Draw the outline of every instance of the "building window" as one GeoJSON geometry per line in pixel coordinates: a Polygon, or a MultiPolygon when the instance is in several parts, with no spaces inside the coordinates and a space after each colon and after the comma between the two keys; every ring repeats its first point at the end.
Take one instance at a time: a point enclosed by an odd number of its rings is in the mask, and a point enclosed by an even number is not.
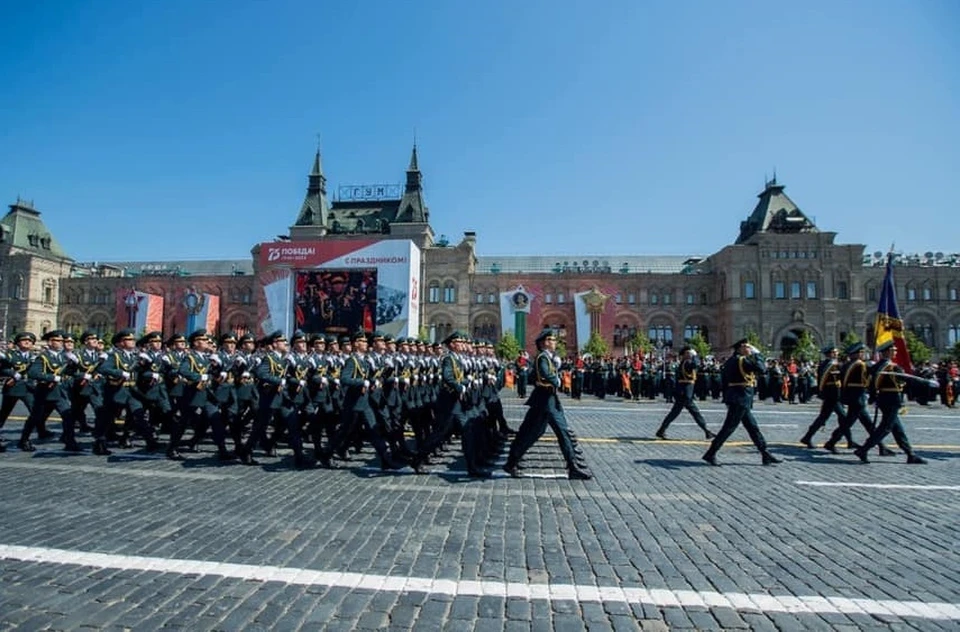
{"type": "Polygon", "coordinates": [[[911,329],[914,333],[923,343],[929,347],[934,347],[934,334],[932,325],[925,323],[918,323],[911,326],[911,329]]]}
{"type": "Polygon", "coordinates": [[[801,298],[801,285],[799,281],[795,281],[791,283],[790,295],[791,299],[797,299],[801,298]]]}
{"type": "Polygon", "coordinates": [[[444,286],[443,295],[443,302],[448,303],[456,303],[456,290],[455,286],[452,282],[448,281],[444,286]]]}
{"type": "Polygon", "coordinates": [[[634,293],[629,293],[628,296],[628,304],[633,305],[637,304],[636,303],[636,294],[634,293]]]}
{"type": "Polygon", "coordinates": [[[253,302],[253,296],[251,288],[246,288],[242,290],[241,299],[241,303],[248,305],[253,302]]]}
{"type": "Polygon", "coordinates": [[[774,282],[774,299],[786,299],[785,290],[785,283],[781,281],[774,282]]]}
{"type": "Polygon", "coordinates": [[[483,298],[484,298],[483,294],[479,292],[475,294],[475,303],[479,304],[483,302],[483,298]]]}
{"type": "Polygon", "coordinates": [[[867,302],[873,303],[877,301],[877,287],[869,287],[867,293],[867,302]]]}
{"type": "Polygon", "coordinates": [[[958,289],[956,288],[950,288],[948,292],[950,301],[957,301],[958,299],[958,289]]]}
{"type": "Polygon", "coordinates": [[[619,305],[623,303],[623,297],[621,293],[616,293],[615,296],[615,303],[619,305]]]}
{"type": "Polygon", "coordinates": [[[948,342],[948,346],[951,347],[955,346],[960,340],[960,324],[953,324],[949,325],[947,333],[948,342]]]}
{"type": "Polygon", "coordinates": [[[547,304],[552,304],[553,300],[553,296],[552,293],[546,293],[544,296],[544,302],[547,304]]]}
{"type": "Polygon", "coordinates": [[[653,305],[657,305],[659,301],[659,297],[657,293],[651,293],[650,296],[650,304],[653,305]]]}
{"type": "Polygon", "coordinates": [[[54,288],[48,285],[44,287],[44,298],[43,302],[48,305],[52,305],[54,302],[54,288]]]}
{"type": "Polygon", "coordinates": [[[907,290],[907,302],[915,302],[917,299],[917,293],[915,288],[909,287],[907,290]]]}
{"type": "Polygon", "coordinates": [[[808,281],[806,284],[806,299],[817,299],[817,283],[814,281],[808,281]]]}
{"type": "Polygon", "coordinates": [[[922,301],[932,301],[932,290],[928,287],[924,287],[922,290],[922,301]]]}
{"type": "Polygon", "coordinates": [[[10,287],[10,292],[9,297],[13,299],[23,299],[23,291],[24,280],[21,275],[17,275],[14,279],[10,287]]]}
{"type": "Polygon", "coordinates": [[[565,302],[565,294],[563,293],[558,293],[557,299],[557,303],[560,304],[564,304],[565,302]]]}
{"type": "Polygon", "coordinates": [[[438,282],[434,281],[429,284],[428,291],[428,303],[438,303],[440,300],[440,287],[438,282]]]}
{"type": "Polygon", "coordinates": [[[497,302],[497,294],[492,292],[488,294],[488,303],[493,304],[497,302]]]}
{"type": "Polygon", "coordinates": [[[846,282],[842,281],[837,283],[837,294],[835,298],[845,300],[848,298],[848,287],[846,282]]]}
{"type": "Polygon", "coordinates": [[[746,281],[744,284],[744,297],[747,299],[756,299],[755,288],[755,283],[752,281],[746,281]]]}
{"type": "Polygon", "coordinates": [[[672,343],[673,337],[672,327],[668,325],[650,325],[648,332],[648,336],[651,341],[660,341],[665,344],[668,343],[672,343]]]}
{"type": "Polygon", "coordinates": [[[689,305],[694,305],[695,303],[695,297],[694,293],[690,292],[689,292],[687,293],[686,294],[686,304],[689,305]]]}
{"type": "Polygon", "coordinates": [[[687,325],[684,329],[684,339],[689,340],[698,334],[699,334],[704,341],[709,341],[707,329],[705,326],[697,325],[687,325]]]}
{"type": "Polygon", "coordinates": [[[663,295],[663,304],[666,305],[670,305],[672,302],[672,292],[667,291],[663,295]]]}

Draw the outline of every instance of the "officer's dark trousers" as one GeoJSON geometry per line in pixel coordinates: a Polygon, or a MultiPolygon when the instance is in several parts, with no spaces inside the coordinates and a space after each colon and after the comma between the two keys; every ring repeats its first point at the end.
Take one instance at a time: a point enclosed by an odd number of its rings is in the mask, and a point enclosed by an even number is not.
{"type": "Polygon", "coordinates": [[[356,409],[352,408],[345,408],[342,413],[339,427],[333,441],[329,447],[328,452],[335,453],[345,449],[353,439],[355,435],[365,432],[371,444],[382,461],[388,461],[389,457],[386,442],[377,427],[375,412],[369,408],[356,409]]]}
{"type": "Polygon", "coordinates": [[[696,403],[693,399],[689,399],[679,391],[675,397],[672,408],[662,422],[658,432],[665,432],[671,423],[678,417],[682,410],[686,409],[700,428],[705,432],[708,430],[704,419],[696,403]]]}
{"type": "Polygon", "coordinates": [[[3,395],[2,403],[0,403],[0,428],[2,428],[11,413],[17,402],[22,402],[27,409],[28,417],[34,405],[34,399],[32,394],[28,394],[24,396],[17,396],[3,395]]]}
{"type": "Polygon", "coordinates": [[[884,406],[880,409],[882,417],[879,424],[863,445],[861,449],[865,453],[874,447],[880,445],[887,434],[892,434],[897,444],[908,456],[913,453],[911,445],[899,417],[899,404],[891,406],[884,406]]]}
{"type": "Polygon", "coordinates": [[[862,403],[858,402],[849,404],[846,415],[840,421],[838,428],[834,430],[826,445],[830,447],[834,446],[842,437],[848,437],[848,442],[851,435],[850,431],[854,423],[858,420],[870,436],[875,432],[875,426],[862,403]]]}
{"type": "Polygon", "coordinates": [[[548,424],[556,436],[563,456],[568,468],[575,468],[575,452],[568,425],[563,410],[558,401],[546,401],[544,406],[530,406],[519,428],[511,446],[507,462],[510,467],[516,465],[533,444],[543,435],[548,424]]]}
{"type": "Polygon", "coordinates": [[[729,403],[728,410],[722,426],[715,436],[707,453],[714,456],[741,423],[742,423],[751,440],[760,452],[765,452],[767,448],[765,440],[752,413],[752,407],[729,403]]]}
{"type": "MultiPolygon", "coordinates": [[[[846,414],[838,399],[832,398],[826,398],[822,400],[820,411],[818,415],[808,428],[804,436],[808,440],[812,438],[820,429],[824,427],[830,416],[835,413],[838,419],[838,424],[841,428],[844,424],[846,414]]],[[[849,443],[853,441],[848,428],[844,436],[849,443]]]]}
{"type": "Polygon", "coordinates": [[[76,446],[74,424],[68,401],[46,401],[35,403],[22,429],[20,440],[22,442],[28,441],[34,429],[38,429],[42,426],[53,411],[56,409],[62,420],[62,441],[67,446],[76,446]]]}

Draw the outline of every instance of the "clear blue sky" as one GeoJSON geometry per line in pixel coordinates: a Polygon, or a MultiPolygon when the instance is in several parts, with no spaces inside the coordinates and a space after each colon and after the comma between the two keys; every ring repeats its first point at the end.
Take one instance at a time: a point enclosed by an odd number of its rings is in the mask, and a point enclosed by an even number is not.
{"type": "Polygon", "coordinates": [[[960,3],[953,0],[766,2],[492,0],[199,2],[193,0],[6,2],[0,23],[0,150],[0,200],[32,199],[66,250],[78,260],[246,258],[252,245],[286,232],[299,210],[319,132],[331,192],[340,184],[402,181],[415,129],[434,230],[458,242],[464,230],[477,230],[479,254],[709,254],[732,242],[773,168],[795,202],[824,230],[838,232],[838,241],[908,251],[959,251],[957,187],[960,170],[960,3]]]}

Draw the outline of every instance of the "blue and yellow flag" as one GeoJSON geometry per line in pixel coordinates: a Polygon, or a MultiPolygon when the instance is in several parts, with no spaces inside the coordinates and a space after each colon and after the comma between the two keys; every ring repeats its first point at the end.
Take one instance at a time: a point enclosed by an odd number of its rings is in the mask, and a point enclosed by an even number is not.
{"type": "Polygon", "coordinates": [[[896,363],[908,373],[913,373],[913,367],[904,336],[904,323],[900,316],[897,304],[893,272],[893,259],[892,254],[888,256],[885,273],[880,294],[875,323],[875,348],[890,340],[894,341],[897,352],[896,363]]]}

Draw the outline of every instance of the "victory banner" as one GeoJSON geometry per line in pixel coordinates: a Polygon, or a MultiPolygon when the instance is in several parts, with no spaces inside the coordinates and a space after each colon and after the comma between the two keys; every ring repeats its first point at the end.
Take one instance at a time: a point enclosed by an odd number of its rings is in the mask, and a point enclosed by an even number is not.
{"type": "Polygon", "coordinates": [[[348,335],[360,329],[368,331],[378,329],[391,336],[411,336],[417,334],[419,327],[419,293],[420,251],[411,240],[355,241],[329,242],[269,242],[260,245],[260,279],[262,295],[258,326],[262,336],[278,329],[288,336],[296,329],[312,334],[348,335]]]}

